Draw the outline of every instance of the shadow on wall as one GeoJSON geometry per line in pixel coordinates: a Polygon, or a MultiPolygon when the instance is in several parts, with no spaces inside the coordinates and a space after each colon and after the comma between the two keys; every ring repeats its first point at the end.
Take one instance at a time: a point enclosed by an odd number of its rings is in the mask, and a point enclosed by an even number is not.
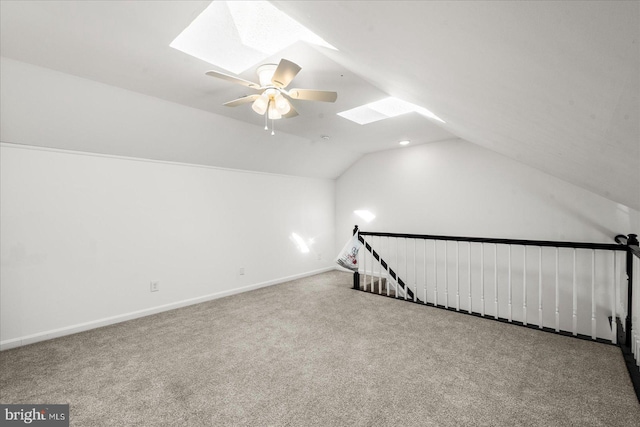
{"type": "MultiPolygon", "coordinates": [[[[591,211],[577,209],[575,204],[572,204],[570,200],[559,198],[552,194],[546,198],[546,202],[555,207],[557,211],[566,213],[569,217],[577,223],[583,224],[586,229],[595,230],[603,236],[604,243],[609,243],[613,242],[615,236],[619,234],[628,234],[635,231],[634,228],[638,224],[638,220],[633,218],[639,216],[639,213],[630,208],[620,204],[616,204],[615,209],[612,208],[611,216],[619,219],[627,225],[628,229],[622,230],[615,230],[610,228],[605,225],[601,218],[596,218],[590,215],[591,211]]],[[[543,193],[538,195],[544,197],[543,193]]]]}

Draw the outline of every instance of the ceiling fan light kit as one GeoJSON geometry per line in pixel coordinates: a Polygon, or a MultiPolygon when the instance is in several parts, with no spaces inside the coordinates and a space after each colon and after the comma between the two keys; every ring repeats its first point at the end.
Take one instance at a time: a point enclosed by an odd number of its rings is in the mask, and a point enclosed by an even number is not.
{"type": "Polygon", "coordinates": [[[265,94],[267,93],[264,93],[258,97],[253,103],[252,105],[252,109],[257,113],[261,115],[264,115],[267,110],[269,103],[269,97],[265,94]]]}
{"type": "Polygon", "coordinates": [[[291,105],[281,93],[279,93],[274,97],[275,106],[277,110],[280,114],[284,116],[291,111],[291,105]]]}
{"type": "Polygon", "coordinates": [[[273,101],[270,101],[268,111],[268,118],[272,120],[277,120],[282,118],[282,115],[278,110],[275,105],[273,101]]]}
{"type": "MultiPolygon", "coordinates": [[[[224,103],[225,106],[233,107],[252,102],[252,108],[257,114],[266,115],[265,119],[277,120],[283,118],[290,118],[298,115],[289,98],[293,99],[328,102],[335,102],[337,98],[337,92],[305,89],[292,89],[288,92],[285,88],[295,77],[301,69],[299,65],[282,58],[279,64],[261,64],[257,69],[259,84],[213,70],[205,73],[207,75],[235,83],[260,91],[259,94],[246,96],[224,103]]],[[[267,124],[264,129],[268,129],[267,124]]]]}

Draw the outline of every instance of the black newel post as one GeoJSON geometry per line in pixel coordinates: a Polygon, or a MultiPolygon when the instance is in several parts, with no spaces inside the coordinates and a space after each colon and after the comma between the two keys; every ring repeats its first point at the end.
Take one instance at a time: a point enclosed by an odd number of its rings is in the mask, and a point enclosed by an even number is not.
{"type": "MultiPolygon", "coordinates": [[[[353,281],[353,289],[359,290],[360,279],[360,275],[358,271],[357,270],[354,272],[353,281]]],[[[353,230],[353,235],[355,235],[358,231],[358,225],[355,225],[354,229],[353,230]]]]}
{"type": "MultiPolygon", "coordinates": [[[[625,321],[625,345],[630,347],[631,345],[632,310],[633,298],[633,255],[630,249],[627,247],[626,258],[626,272],[628,280],[628,290],[627,313],[625,321]]],[[[634,245],[640,245],[636,234],[629,234],[627,241],[627,246],[634,245]]]]}

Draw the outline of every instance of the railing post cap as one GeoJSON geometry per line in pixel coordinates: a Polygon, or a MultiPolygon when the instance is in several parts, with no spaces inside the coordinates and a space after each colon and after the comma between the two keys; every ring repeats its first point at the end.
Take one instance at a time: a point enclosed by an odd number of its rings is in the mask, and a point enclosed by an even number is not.
{"type": "Polygon", "coordinates": [[[638,239],[637,238],[637,234],[629,234],[628,237],[627,245],[638,245],[639,243],[638,239]]]}
{"type": "Polygon", "coordinates": [[[620,235],[616,235],[614,239],[618,244],[625,245],[628,238],[627,236],[623,234],[618,234],[620,235]]]}

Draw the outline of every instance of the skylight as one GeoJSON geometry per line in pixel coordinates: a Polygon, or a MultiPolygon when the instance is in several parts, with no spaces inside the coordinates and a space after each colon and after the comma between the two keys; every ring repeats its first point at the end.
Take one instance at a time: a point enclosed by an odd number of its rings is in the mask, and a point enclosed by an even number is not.
{"type": "Polygon", "coordinates": [[[415,112],[443,123],[445,122],[427,109],[394,97],[389,97],[378,101],[367,104],[348,110],[338,113],[338,115],[354,122],[362,125],[397,116],[411,112],[415,112]]]}
{"type": "Polygon", "coordinates": [[[170,46],[185,53],[236,74],[239,74],[298,41],[303,41],[336,50],[337,49],[266,1],[212,1],[210,5],[179,35],[174,39],[170,46]]]}

